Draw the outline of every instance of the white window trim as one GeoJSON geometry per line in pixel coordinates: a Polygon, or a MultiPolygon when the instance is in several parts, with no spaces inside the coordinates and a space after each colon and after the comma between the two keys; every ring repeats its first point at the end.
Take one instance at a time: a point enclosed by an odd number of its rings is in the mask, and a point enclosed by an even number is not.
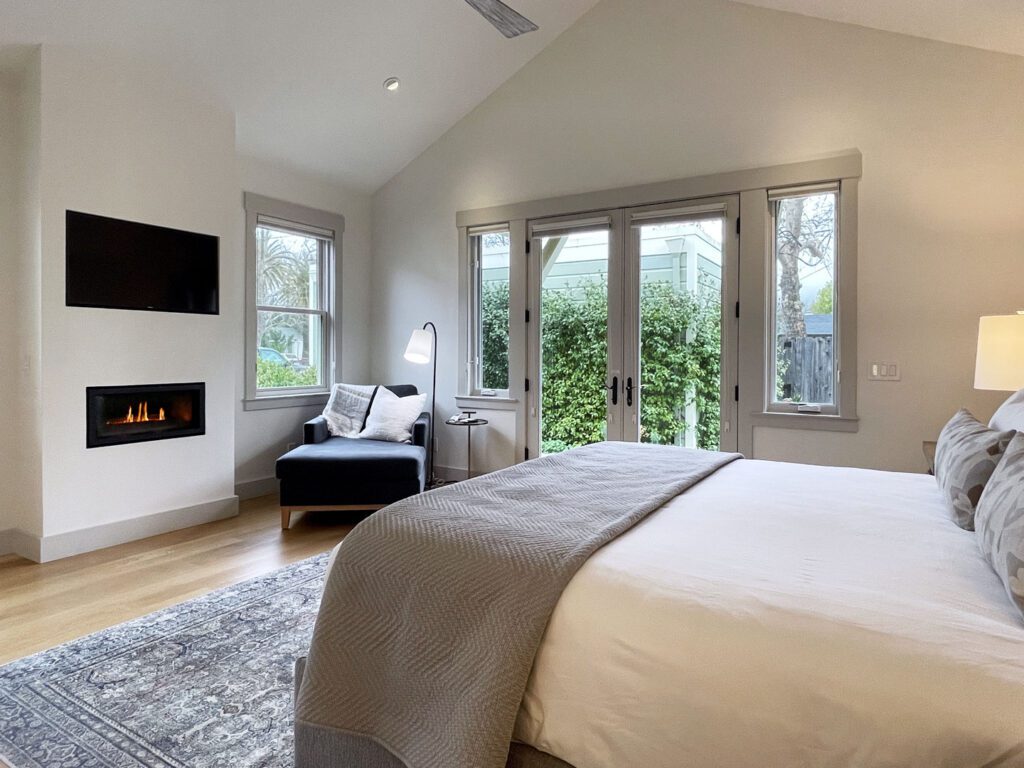
{"type": "MultiPolygon", "coordinates": [[[[465,231],[466,265],[468,291],[467,295],[465,364],[465,387],[460,387],[460,391],[466,393],[464,397],[471,397],[489,401],[510,401],[510,386],[502,389],[486,390],[481,386],[482,346],[480,314],[482,286],[482,272],[478,253],[474,252],[472,244],[475,237],[492,233],[507,232],[511,242],[511,229],[508,223],[471,227],[465,231]],[[485,390],[494,394],[484,394],[485,390]]],[[[509,275],[511,280],[513,255],[510,242],[509,275]]],[[[509,331],[511,348],[512,305],[510,301],[509,331]]],[[[510,380],[513,373],[510,365],[509,374],[510,380]]]]}
{"type": "Polygon", "coordinates": [[[344,216],[246,192],[244,192],[246,268],[245,396],[242,404],[245,410],[256,410],[325,404],[333,382],[337,380],[336,360],[340,358],[340,329],[336,326],[340,314],[340,294],[337,276],[340,272],[344,216]],[[258,391],[256,376],[257,346],[257,313],[262,309],[284,309],[291,312],[321,315],[324,319],[323,347],[324,386],[281,389],[265,392],[258,391]],[[330,241],[329,253],[321,253],[322,309],[266,307],[257,304],[257,261],[255,232],[259,223],[330,241]]]}
{"type": "Polygon", "coordinates": [[[844,274],[841,268],[843,259],[841,236],[842,229],[841,208],[842,191],[840,182],[768,190],[769,219],[771,227],[770,246],[768,257],[768,278],[766,287],[769,293],[766,303],[768,311],[766,340],[768,345],[766,352],[765,398],[765,413],[793,414],[801,416],[840,416],[842,395],[841,386],[842,367],[841,354],[842,338],[840,320],[843,310],[841,299],[844,274]],[[833,403],[782,401],[776,399],[777,355],[775,348],[777,332],[777,295],[778,266],[777,251],[777,213],[779,200],[833,192],[836,196],[833,278],[833,359],[832,363],[833,385],[833,403]]]}

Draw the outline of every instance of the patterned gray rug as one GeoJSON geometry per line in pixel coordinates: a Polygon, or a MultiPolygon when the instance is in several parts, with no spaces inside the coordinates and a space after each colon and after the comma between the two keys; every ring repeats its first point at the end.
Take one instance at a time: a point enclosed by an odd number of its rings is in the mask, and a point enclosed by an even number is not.
{"type": "Polygon", "coordinates": [[[328,554],[322,555],[0,667],[0,758],[15,768],[118,768],[283,767],[292,765],[292,692],[294,659],[306,652],[312,633],[328,554]]]}

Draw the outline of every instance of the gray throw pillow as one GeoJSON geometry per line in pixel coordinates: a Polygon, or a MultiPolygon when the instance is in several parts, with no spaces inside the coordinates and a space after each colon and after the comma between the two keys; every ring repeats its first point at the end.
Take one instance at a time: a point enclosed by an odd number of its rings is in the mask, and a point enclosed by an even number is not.
{"type": "Polygon", "coordinates": [[[1024,388],[1009,397],[999,408],[995,413],[989,423],[990,429],[1024,431],[1024,388]]]}
{"type": "Polygon", "coordinates": [[[936,449],[935,466],[936,480],[951,505],[954,521],[962,528],[973,531],[976,508],[986,485],[1003,455],[1010,441],[1017,434],[1013,430],[1002,432],[991,429],[979,421],[966,409],[961,409],[945,426],[939,436],[936,449]]]}
{"type": "Polygon", "coordinates": [[[351,385],[342,383],[334,385],[327,404],[322,414],[327,423],[328,430],[333,436],[354,438],[358,437],[364,425],[376,387],[371,385],[351,385]]]}
{"type": "Polygon", "coordinates": [[[1024,433],[1019,433],[1011,442],[1003,458],[988,483],[977,508],[976,521],[979,547],[1003,582],[1007,593],[1017,609],[1024,615],[1024,433]]]}

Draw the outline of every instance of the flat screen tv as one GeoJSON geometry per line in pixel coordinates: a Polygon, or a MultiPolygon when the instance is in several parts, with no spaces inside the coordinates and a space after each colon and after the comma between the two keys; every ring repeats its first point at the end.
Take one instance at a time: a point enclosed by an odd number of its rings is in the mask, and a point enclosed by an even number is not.
{"type": "Polygon", "coordinates": [[[219,314],[218,282],[219,238],[212,236],[67,210],[66,215],[66,305],[71,306],[207,314],[219,314]]]}

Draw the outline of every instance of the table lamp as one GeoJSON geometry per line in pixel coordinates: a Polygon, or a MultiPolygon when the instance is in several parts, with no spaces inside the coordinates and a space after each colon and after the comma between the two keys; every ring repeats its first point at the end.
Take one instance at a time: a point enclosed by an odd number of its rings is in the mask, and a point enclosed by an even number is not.
{"type": "Polygon", "coordinates": [[[981,390],[1015,391],[1024,388],[1024,311],[1013,315],[986,316],[980,317],[974,388],[981,390]]]}

